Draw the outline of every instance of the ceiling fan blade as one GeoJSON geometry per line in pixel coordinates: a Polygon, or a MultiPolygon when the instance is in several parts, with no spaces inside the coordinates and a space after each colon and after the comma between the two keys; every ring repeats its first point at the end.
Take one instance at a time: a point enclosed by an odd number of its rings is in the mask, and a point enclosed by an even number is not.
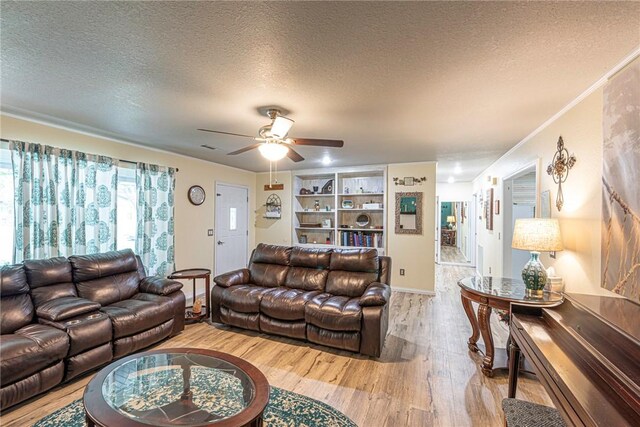
{"type": "Polygon", "coordinates": [[[340,148],[344,146],[344,141],[340,140],[319,139],[299,138],[293,138],[294,144],[297,145],[316,146],[329,147],[340,148]]]}
{"type": "Polygon", "coordinates": [[[206,132],[222,134],[242,137],[256,139],[254,138],[256,137],[247,135],[241,134],[233,133],[221,131],[212,130],[199,128],[197,130],[206,132]]]}
{"type": "Polygon", "coordinates": [[[227,153],[229,155],[235,155],[243,153],[259,147],[262,143],[257,143],[240,149],[233,152],[227,153]]]}
{"type": "Polygon", "coordinates": [[[291,148],[289,146],[289,152],[288,150],[287,157],[288,157],[295,162],[299,162],[304,160],[304,158],[298,153],[291,148]]]}

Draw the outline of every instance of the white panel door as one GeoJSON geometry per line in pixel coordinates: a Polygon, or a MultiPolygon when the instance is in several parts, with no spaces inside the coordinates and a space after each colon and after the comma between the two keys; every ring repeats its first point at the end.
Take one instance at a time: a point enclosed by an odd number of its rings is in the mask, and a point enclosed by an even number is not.
{"type": "Polygon", "coordinates": [[[248,188],[224,184],[216,184],[216,213],[215,222],[216,226],[215,235],[215,274],[218,275],[247,266],[248,240],[248,188]]]}

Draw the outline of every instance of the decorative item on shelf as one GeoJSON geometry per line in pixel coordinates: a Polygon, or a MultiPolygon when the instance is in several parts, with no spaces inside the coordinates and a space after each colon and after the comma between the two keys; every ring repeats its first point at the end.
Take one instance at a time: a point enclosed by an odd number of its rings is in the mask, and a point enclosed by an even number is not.
{"type": "Polygon", "coordinates": [[[331,240],[330,237],[327,237],[326,240],[326,244],[329,245],[331,244],[331,240]]]}
{"type": "Polygon", "coordinates": [[[421,184],[427,180],[426,177],[405,177],[401,179],[397,177],[393,177],[393,182],[394,180],[395,185],[412,186],[419,184],[421,185],[421,184]]]}
{"type": "Polygon", "coordinates": [[[353,209],[353,201],[351,200],[343,200],[341,205],[343,209],[353,209]]]}
{"type": "Polygon", "coordinates": [[[556,206],[559,212],[562,209],[564,202],[562,187],[562,183],[566,181],[568,177],[569,171],[575,164],[577,160],[574,154],[569,155],[568,151],[564,146],[563,138],[560,136],[557,143],[557,150],[552,161],[547,168],[547,174],[553,176],[554,183],[558,184],[558,191],[556,201],[556,206]]]}
{"type": "Polygon", "coordinates": [[[321,194],[333,194],[333,184],[334,180],[332,179],[331,179],[323,186],[321,190],[321,194]]]}
{"type": "Polygon", "coordinates": [[[539,258],[540,252],[547,252],[564,250],[563,249],[558,219],[528,218],[516,220],[513,233],[512,248],[523,250],[529,250],[531,254],[531,258],[524,267],[522,274],[522,278],[525,284],[527,295],[534,297],[541,297],[543,294],[543,290],[547,282],[547,273],[539,258]]]}
{"type": "Polygon", "coordinates": [[[314,202],[314,210],[316,211],[320,211],[320,202],[317,198],[314,202]]]}
{"type": "Polygon", "coordinates": [[[456,220],[455,216],[447,216],[447,220],[449,229],[454,229],[455,224],[456,220]]]}
{"type": "Polygon", "coordinates": [[[205,200],[206,196],[205,190],[200,185],[194,185],[189,188],[188,193],[188,198],[191,203],[196,206],[202,205],[205,200]]]}
{"type": "Polygon", "coordinates": [[[200,315],[202,310],[202,299],[199,297],[197,297],[193,303],[192,310],[193,314],[198,315],[200,315]]]}
{"type": "Polygon", "coordinates": [[[268,196],[265,206],[266,210],[264,218],[273,219],[281,219],[281,209],[282,205],[281,200],[279,196],[275,194],[272,194],[268,196]]]}
{"type": "Polygon", "coordinates": [[[344,194],[350,194],[350,189],[349,187],[345,187],[343,191],[344,194]]]}
{"type": "Polygon", "coordinates": [[[307,236],[305,235],[301,235],[299,238],[299,243],[302,244],[306,244],[307,242],[307,236]]]}
{"type": "Polygon", "coordinates": [[[484,201],[485,221],[485,225],[487,230],[493,230],[493,197],[494,191],[492,187],[486,192],[486,200],[484,201]]]}
{"type": "Polygon", "coordinates": [[[356,219],[356,225],[358,225],[358,227],[363,228],[367,226],[370,223],[371,219],[367,214],[361,213],[363,214],[358,215],[356,219]]]}
{"type": "Polygon", "coordinates": [[[364,203],[362,206],[363,209],[368,209],[366,210],[375,209],[382,209],[383,206],[382,203],[378,203],[371,201],[368,203],[364,203]]]}
{"type": "Polygon", "coordinates": [[[300,195],[309,195],[313,193],[312,191],[305,188],[301,188],[299,192],[300,195]]]}
{"type": "Polygon", "coordinates": [[[494,205],[494,213],[495,215],[499,215],[500,213],[500,202],[499,200],[495,200],[494,205]]]}
{"type": "Polygon", "coordinates": [[[318,194],[319,190],[319,186],[313,186],[313,194],[318,194]]]}
{"type": "Polygon", "coordinates": [[[347,228],[350,227],[346,224],[340,224],[339,228],[347,228]]]}
{"type": "Polygon", "coordinates": [[[332,228],[331,219],[329,218],[327,218],[322,220],[322,228],[332,228]]]}

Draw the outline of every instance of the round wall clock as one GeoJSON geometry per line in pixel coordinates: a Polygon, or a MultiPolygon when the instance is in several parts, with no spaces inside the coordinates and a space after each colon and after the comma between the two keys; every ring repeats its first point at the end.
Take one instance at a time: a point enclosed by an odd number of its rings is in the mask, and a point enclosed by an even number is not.
{"type": "Polygon", "coordinates": [[[204,190],[201,186],[197,185],[196,185],[189,187],[188,194],[188,198],[189,200],[192,204],[197,206],[202,204],[205,200],[206,195],[204,190]]]}

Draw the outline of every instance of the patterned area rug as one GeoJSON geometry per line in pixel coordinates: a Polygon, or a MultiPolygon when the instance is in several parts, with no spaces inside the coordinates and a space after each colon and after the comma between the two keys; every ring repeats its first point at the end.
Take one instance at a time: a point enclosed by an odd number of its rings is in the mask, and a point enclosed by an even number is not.
{"type": "MultiPolygon", "coordinates": [[[[358,427],[349,418],[331,406],[311,398],[275,387],[271,387],[270,399],[263,416],[265,426],[272,427],[313,427],[317,426],[340,427],[358,427]]],[[[78,399],[65,407],[58,410],[35,423],[33,427],[85,427],[86,425],[82,399],[78,399]]]]}

